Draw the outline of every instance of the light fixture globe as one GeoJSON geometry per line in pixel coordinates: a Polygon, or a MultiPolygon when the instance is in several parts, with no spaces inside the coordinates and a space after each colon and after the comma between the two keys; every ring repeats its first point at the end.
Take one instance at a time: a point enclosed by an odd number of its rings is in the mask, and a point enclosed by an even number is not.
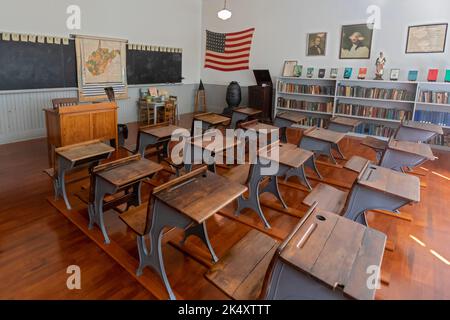
{"type": "Polygon", "coordinates": [[[218,12],[217,17],[223,20],[227,20],[232,17],[232,12],[226,8],[226,0],[225,0],[224,4],[224,8],[218,12]]]}
{"type": "Polygon", "coordinates": [[[220,11],[219,10],[218,14],[217,14],[220,19],[224,20],[228,20],[232,16],[232,12],[226,9],[224,9],[220,11]]]}

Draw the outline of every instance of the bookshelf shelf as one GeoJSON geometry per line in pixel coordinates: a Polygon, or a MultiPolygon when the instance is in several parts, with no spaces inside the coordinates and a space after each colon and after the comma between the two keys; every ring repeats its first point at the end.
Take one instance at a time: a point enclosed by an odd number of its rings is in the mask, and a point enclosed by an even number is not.
{"type": "Polygon", "coordinates": [[[291,108],[277,107],[277,109],[287,111],[294,111],[307,113],[316,114],[327,115],[332,116],[333,114],[333,113],[317,111],[299,109],[291,108]]]}
{"type": "Polygon", "coordinates": [[[400,120],[393,119],[389,119],[374,117],[368,117],[353,115],[346,114],[340,113],[335,113],[335,115],[345,117],[355,118],[362,119],[377,121],[390,122],[399,123],[402,121],[400,120]]]}
{"type": "Polygon", "coordinates": [[[370,101],[376,101],[394,103],[413,104],[416,102],[414,101],[399,100],[387,99],[368,98],[362,97],[344,96],[336,96],[336,99],[347,99],[351,100],[370,101]]]}
{"type": "MultiPolygon", "coordinates": [[[[370,136],[381,138],[386,138],[380,135],[389,135],[400,124],[401,120],[359,116],[337,112],[339,104],[360,105],[370,107],[392,109],[396,112],[400,110],[408,112],[415,121],[425,121],[438,124],[444,122],[444,136],[436,143],[431,145],[450,151],[449,133],[450,123],[446,123],[450,117],[450,100],[446,100],[445,91],[450,97],[450,83],[440,82],[421,82],[360,79],[346,79],[281,77],[277,79],[275,102],[275,113],[279,110],[285,110],[301,112],[309,115],[310,120],[314,120],[315,116],[324,119],[323,115],[330,116],[338,116],[362,119],[362,127],[358,130],[364,133],[352,133],[351,135],[362,137],[368,136],[365,132],[376,133],[370,136]],[[286,99],[298,101],[314,101],[314,103],[333,103],[332,112],[312,111],[292,108],[280,107],[286,99]],[[280,81],[284,84],[288,84],[304,86],[334,87],[334,95],[299,93],[294,92],[290,93],[278,86],[280,81]],[[440,98],[436,101],[448,103],[421,102],[421,94],[426,91],[432,92],[431,99],[440,98]],[[380,96],[384,98],[371,98],[352,96],[353,92],[368,92],[372,95],[380,96]],[[349,96],[343,95],[342,87],[351,87],[349,96]],[[437,94],[444,92],[444,100],[441,96],[437,94]],[[383,99],[389,97],[395,97],[399,99],[383,99]],[[372,94],[371,89],[376,89],[372,94]],[[438,144],[442,142],[444,146],[438,144]]],[[[424,98],[430,99],[429,95],[424,98]]]]}

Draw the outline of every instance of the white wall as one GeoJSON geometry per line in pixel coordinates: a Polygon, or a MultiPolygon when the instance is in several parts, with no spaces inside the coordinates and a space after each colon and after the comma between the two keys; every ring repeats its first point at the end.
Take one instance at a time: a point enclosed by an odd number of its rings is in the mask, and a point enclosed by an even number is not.
{"type": "Polygon", "coordinates": [[[199,66],[200,60],[201,37],[199,32],[201,17],[201,0],[130,0],[126,1],[110,0],[7,0],[1,0],[2,8],[0,12],[0,31],[30,33],[59,36],[63,37],[73,33],[127,39],[132,43],[140,43],[183,48],[183,74],[185,83],[198,83],[200,72],[199,66]],[[66,8],[73,4],[80,6],[82,19],[81,30],[69,30],[66,26],[66,8]]]}
{"type": "MultiPolygon", "coordinates": [[[[228,0],[228,6],[234,15],[227,22],[217,18],[217,12],[223,5],[223,0],[204,0],[202,18],[202,56],[204,55],[205,29],[220,32],[234,32],[250,27],[256,27],[251,54],[250,69],[264,68],[270,70],[272,76],[280,76],[284,60],[298,60],[304,67],[327,68],[327,76],[331,67],[339,67],[340,77],[345,67],[369,67],[368,77],[373,77],[375,60],[381,50],[387,58],[386,69],[401,68],[400,79],[406,79],[409,69],[418,69],[420,79],[426,78],[427,70],[432,67],[440,68],[440,78],[444,78],[442,69],[450,68],[450,40],[447,36],[446,53],[424,54],[404,54],[405,50],[408,26],[431,23],[450,22],[450,0],[228,0]],[[381,10],[381,30],[374,30],[371,56],[370,60],[339,60],[339,52],[341,25],[365,23],[367,19],[366,9],[370,5],[378,5],[381,10]],[[313,32],[328,32],[327,56],[323,57],[306,57],[306,34],[313,32]]],[[[226,73],[202,68],[201,76],[205,83],[220,84],[227,84],[234,79],[244,86],[254,84],[254,78],[251,70],[226,73]]]]}

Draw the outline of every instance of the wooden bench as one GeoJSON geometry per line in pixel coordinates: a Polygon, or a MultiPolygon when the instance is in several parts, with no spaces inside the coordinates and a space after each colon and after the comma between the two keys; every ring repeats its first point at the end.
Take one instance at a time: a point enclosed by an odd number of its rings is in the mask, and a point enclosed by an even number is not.
{"type": "Polygon", "coordinates": [[[231,298],[237,300],[276,299],[374,299],[376,288],[367,286],[367,267],[372,266],[381,267],[386,238],[384,234],[328,212],[317,209],[315,203],[281,245],[275,240],[255,230],[251,231],[227,253],[224,257],[205,274],[206,278],[231,298]],[[345,235],[352,236],[350,240],[345,235]]]}

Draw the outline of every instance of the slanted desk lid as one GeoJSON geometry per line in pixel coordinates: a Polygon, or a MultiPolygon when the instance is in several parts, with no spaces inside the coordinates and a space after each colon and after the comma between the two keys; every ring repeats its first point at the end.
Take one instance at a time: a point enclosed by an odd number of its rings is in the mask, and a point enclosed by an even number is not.
{"type": "Polygon", "coordinates": [[[273,85],[269,70],[253,70],[254,75],[258,86],[262,86],[264,84],[268,86],[273,86],[273,85]]]}
{"type": "Polygon", "coordinates": [[[280,254],[281,259],[285,261],[300,271],[308,274],[335,290],[342,290],[346,295],[356,299],[374,299],[375,293],[375,286],[368,286],[367,282],[371,284],[369,277],[374,275],[371,266],[380,267],[384,251],[386,236],[381,232],[367,228],[360,224],[335,214],[320,210],[315,210],[306,220],[284,248],[280,254]]]}

